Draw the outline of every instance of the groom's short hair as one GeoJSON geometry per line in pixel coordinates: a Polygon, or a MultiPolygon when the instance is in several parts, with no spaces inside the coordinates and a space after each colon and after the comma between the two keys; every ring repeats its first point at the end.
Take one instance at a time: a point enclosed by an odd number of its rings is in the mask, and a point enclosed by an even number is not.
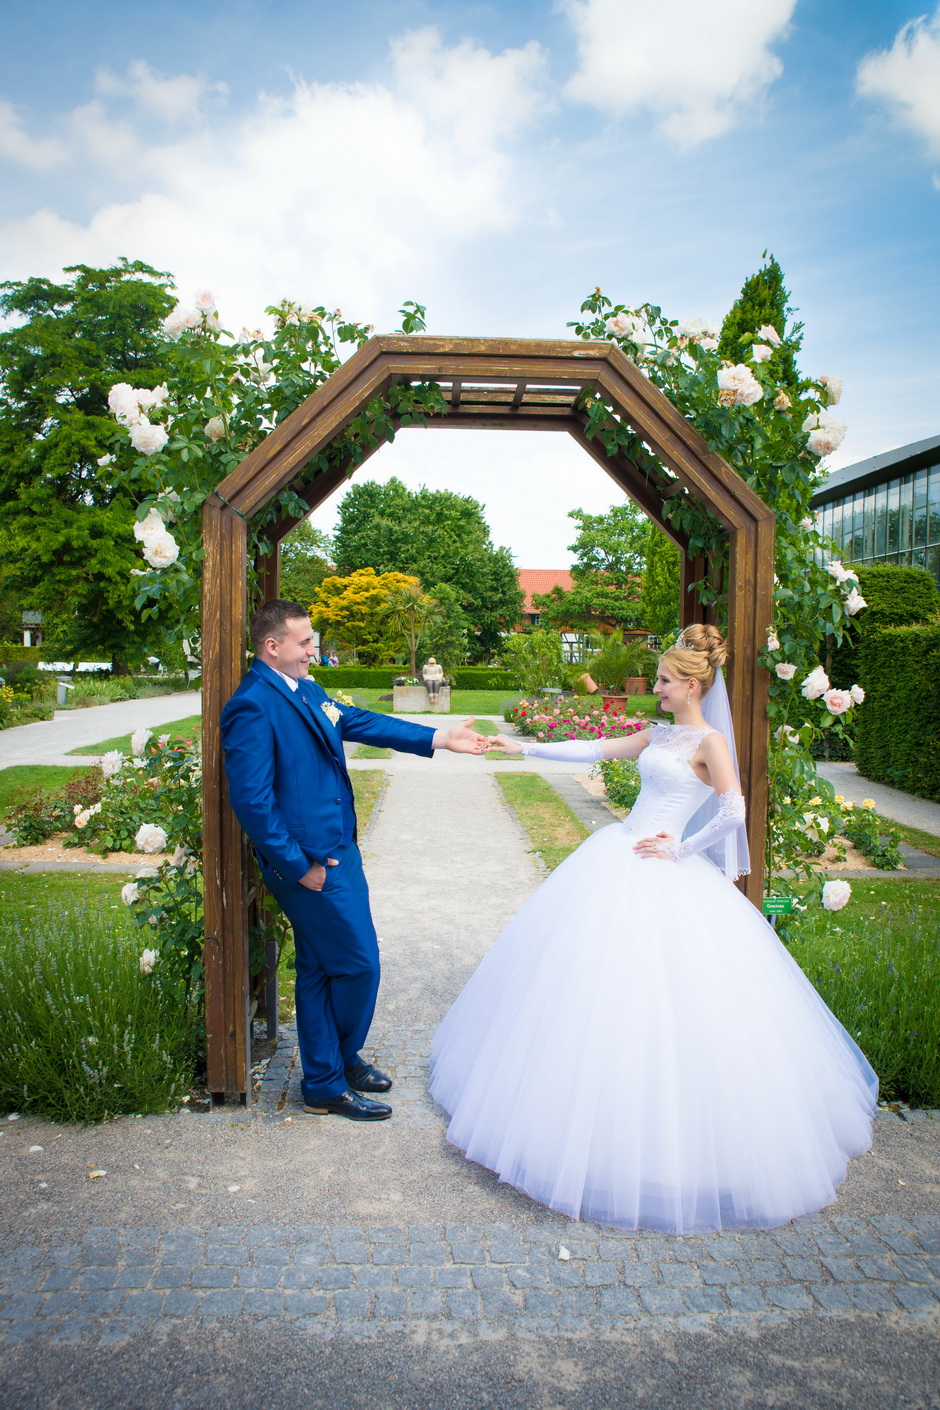
{"type": "Polygon", "coordinates": [[[284,638],[289,620],[304,619],[309,616],[308,609],[293,601],[281,599],[274,599],[264,603],[253,617],[250,628],[250,634],[256,652],[260,652],[266,640],[272,637],[279,641],[284,638]]]}

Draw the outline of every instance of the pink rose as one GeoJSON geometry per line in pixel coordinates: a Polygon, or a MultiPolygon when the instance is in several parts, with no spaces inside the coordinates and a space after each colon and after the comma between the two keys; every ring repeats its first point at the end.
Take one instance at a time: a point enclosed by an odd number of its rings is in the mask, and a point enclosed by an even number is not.
{"type": "Polygon", "coordinates": [[[783,680],[790,680],[794,677],[797,668],[794,664],[783,662],[779,662],[775,667],[775,672],[778,677],[783,680]]]}
{"type": "Polygon", "coordinates": [[[863,703],[865,699],[865,690],[857,684],[854,684],[851,689],[850,693],[854,702],[857,704],[863,703]]]}
{"type": "Polygon", "coordinates": [[[852,708],[854,702],[850,692],[837,689],[831,689],[823,693],[822,698],[830,714],[837,716],[845,713],[852,708]]]}

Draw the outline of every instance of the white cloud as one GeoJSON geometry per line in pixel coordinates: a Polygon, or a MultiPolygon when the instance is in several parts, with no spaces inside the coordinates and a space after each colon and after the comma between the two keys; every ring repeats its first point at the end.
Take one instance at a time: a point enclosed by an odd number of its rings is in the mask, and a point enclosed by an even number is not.
{"type": "Polygon", "coordinates": [[[681,146],[692,146],[729,130],[745,116],[783,69],[769,46],[784,37],[797,0],[654,0],[561,0],[561,9],[568,15],[577,36],[579,67],[564,89],[567,97],[596,107],[619,119],[645,108],[655,114],[664,133],[681,146]]]}
{"type": "Polygon", "coordinates": [[[0,158],[33,170],[43,170],[65,161],[66,151],[64,144],[55,139],[37,139],[29,136],[23,127],[21,118],[12,104],[5,100],[0,100],[0,158]]]}
{"type": "Polygon", "coordinates": [[[119,75],[107,68],[100,68],[95,77],[95,92],[104,97],[124,96],[130,98],[142,114],[168,123],[193,122],[202,116],[206,101],[214,95],[223,95],[228,91],[225,83],[211,84],[201,76],[186,74],[164,77],[143,60],[137,60],[129,65],[125,75],[119,75]]]}
{"type": "MultiPolygon", "coordinates": [[[[907,23],[899,30],[891,48],[870,54],[860,63],[857,73],[857,90],[860,95],[885,104],[902,125],[923,141],[931,155],[940,157],[940,5],[931,17],[922,16],[907,23]]],[[[935,175],[934,183],[940,190],[940,182],[935,175]]]]}
{"type": "Polygon", "coordinates": [[[287,295],[306,301],[341,302],[349,315],[370,317],[414,293],[456,244],[513,227],[525,203],[513,165],[512,144],[545,103],[540,85],[544,57],[536,44],[498,54],[466,41],[448,49],[433,28],[405,35],[392,44],[390,78],[387,84],[295,83],[286,99],[260,95],[235,117],[209,124],[203,117],[201,79],[162,80],[143,65],[132,65],[129,80],[99,79],[99,96],[62,121],[78,169],[102,168],[91,183],[109,197],[84,223],[48,208],[0,228],[0,262],[7,278],[52,271],[75,261],[109,262],[124,253],[176,272],[184,297],[190,286],[210,285],[219,295],[224,326],[255,325],[264,306],[287,295]],[[190,122],[175,141],[155,140],[148,124],[127,115],[123,98],[162,102],[190,122]],[[114,116],[107,101],[110,92],[122,106],[121,116],[114,116]]]}

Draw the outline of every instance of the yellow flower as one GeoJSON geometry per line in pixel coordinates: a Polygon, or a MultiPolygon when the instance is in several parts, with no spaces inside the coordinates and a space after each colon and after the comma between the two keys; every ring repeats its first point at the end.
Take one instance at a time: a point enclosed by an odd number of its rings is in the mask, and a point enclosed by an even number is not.
{"type": "Polygon", "coordinates": [[[866,799],[862,801],[861,806],[867,809],[875,809],[876,805],[875,801],[872,799],[866,799]]]}
{"type": "Polygon", "coordinates": [[[809,800],[809,806],[821,805],[822,800],[818,795],[809,800]]]}
{"type": "Polygon", "coordinates": [[[835,795],[834,800],[837,804],[842,804],[846,801],[844,797],[840,795],[835,795]]]}
{"type": "Polygon", "coordinates": [[[335,705],[328,701],[321,703],[321,709],[333,725],[335,727],[342,713],[335,705]]]}

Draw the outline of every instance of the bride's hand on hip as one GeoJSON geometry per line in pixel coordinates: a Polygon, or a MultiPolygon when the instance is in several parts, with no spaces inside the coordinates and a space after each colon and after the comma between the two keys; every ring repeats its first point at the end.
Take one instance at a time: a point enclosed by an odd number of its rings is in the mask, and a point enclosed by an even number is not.
{"type": "Polygon", "coordinates": [[[666,832],[661,832],[652,837],[642,839],[634,845],[634,851],[641,856],[652,857],[658,857],[663,859],[674,860],[671,849],[675,843],[673,835],[666,832]]]}

